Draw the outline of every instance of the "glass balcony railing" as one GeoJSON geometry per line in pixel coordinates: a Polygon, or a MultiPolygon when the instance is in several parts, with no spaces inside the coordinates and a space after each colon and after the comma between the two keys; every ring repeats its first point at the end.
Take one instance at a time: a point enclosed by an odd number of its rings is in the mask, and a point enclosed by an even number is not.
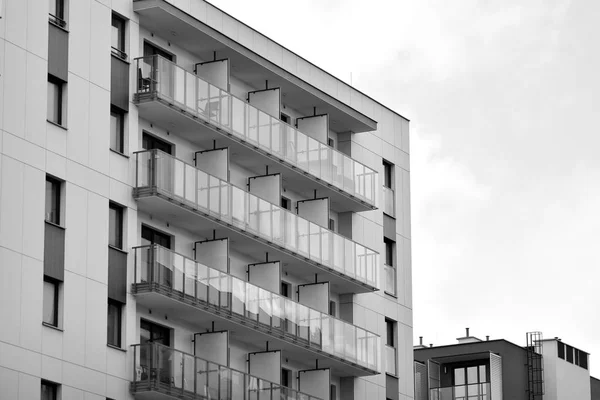
{"type": "Polygon", "coordinates": [[[397,374],[397,352],[396,348],[387,345],[385,346],[386,366],[386,373],[396,376],[397,374]]]}
{"type": "Polygon", "coordinates": [[[177,398],[204,400],[208,399],[231,400],[257,399],[306,400],[323,400],[318,398],[248,374],[168,347],[157,343],[139,344],[132,346],[134,356],[132,389],[132,393],[149,392],[157,392],[177,398]]]}
{"type": "Polygon", "coordinates": [[[397,297],[396,274],[396,268],[384,264],[384,282],[385,280],[384,287],[385,287],[384,292],[397,297]]]}
{"type": "Polygon", "coordinates": [[[490,383],[478,383],[474,384],[453,386],[452,387],[434,388],[430,389],[430,400],[492,400],[491,398],[490,383]]]}
{"type": "Polygon", "coordinates": [[[320,142],[289,125],[223,90],[213,85],[159,55],[136,59],[138,78],[136,97],[138,101],[144,98],[160,99],[174,105],[189,114],[211,124],[243,141],[251,144],[295,167],[374,207],[377,207],[378,176],[377,172],[325,144],[320,142]]]}
{"type": "Polygon", "coordinates": [[[265,332],[296,342],[300,342],[313,349],[358,365],[374,371],[378,371],[378,365],[380,338],[373,333],[319,311],[313,309],[223,272],[209,267],[158,245],[134,247],[135,257],[134,283],[136,291],[157,291],[191,305],[199,305],[208,310],[212,308],[222,316],[227,313],[227,318],[233,318],[246,323],[250,321],[263,328],[265,332]]]}
{"type": "Polygon", "coordinates": [[[395,217],[395,197],[394,190],[385,186],[383,186],[383,212],[392,217],[395,217]]]}
{"type": "Polygon", "coordinates": [[[151,150],[135,153],[136,171],[136,190],[139,195],[145,189],[164,195],[178,203],[212,216],[238,229],[245,231],[287,250],[292,253],[331,269],[344,276],[376,289],[379,287],[378,264],[379,254],[372,250],[303,218],[282,208],[200,170],[195,167],[158,150],[151,150]]]}

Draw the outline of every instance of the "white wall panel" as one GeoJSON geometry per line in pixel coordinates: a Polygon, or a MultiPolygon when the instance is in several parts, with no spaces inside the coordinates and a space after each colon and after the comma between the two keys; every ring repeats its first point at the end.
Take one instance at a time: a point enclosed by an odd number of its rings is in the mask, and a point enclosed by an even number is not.
{"type": "Polygon", "coordinates": [[[87,223],[87,232],[86,236],[87,240],[87,277],[101,283],[106,285],[108,281],[108,215],[109,203],[107,199],[96,194],[88,192],[87,223]]]}
{"type": "Polygon", "coordinates": [[[63,373],[62,375],[63,367],[63,362],[62,360],[44,355],[42,355],[41,360],[41,378],[47,380],[54,382],[61,383],[63,380],[63,373]]]}
{"type": "Polygon", "coordinates": [[[104,396],[106,391],[106,375],[99,372],[70,363],[63,363],[63,384],[99,395],[104,396]]]}
{"type": "Polygon", "coordinates": [[[47,355],[51,357],[63,359],[63,332],[47,327],[42,326],[42,354],[47,355]]]}
{"type": "Polygon", "coordinates": [[[107,374],[106,379],[106,397],[112,399],[128,399],[130,394],[129,393],[129,388],[130,382],[126,379],[121,379],[107,374]]]}
{"type": "MultiPolygon", "coordinates": [[[[85,346],[86,334],[85,330],[86,324],[86,278],[77,274],[65,270],[65,280],[63,286],[64,299],[63,316],[63,334],[64,340],[63,355],[63,359],[68,362],[84,366],[86,350],[85,346]]],[[[65,377],[68,375],[65,367],[64,371],[65,377]]],[[[102,331],[106,332],[106,326],[102,331]]],[[[106,315],[106,310],[102,314],[106,315]]]]}
{"type": "Polygon", "coordinates": [[[27,33],[26,37],[27,41],[27,50],[32,53],[43,59],[47,59],[48,47],[48,13],[49,9],[48,2],[40,2],[37,0],[27,0],[27,33]]]}
{"type": "Polygon", "coordinates": [[[85,277],[87,269],[87,233],[88,199],[87,192],[83,189],[75,185],[67,183],[66,187],[65,212],[64,216],[66,229],[65,232],[65,271],[71,271],[85,277]]]}
{"type": "Polygon", "coordinates": [[[0,367],[6,367],[29,375],[40,376],[41,370],[41,354],[3,342],[0,342],[0,354],[3,354],[0,358],[0,367]]]}
{"type": "Polygon", "coordinates": [[[34,399],[39,398],[41,390],[40,386],[41,382],[40,378],[36,376],[33,376],[21,373],[19,376],[19,399],[34,399]]]}
{"type": "Polygon", "coordinates": [[[43,171],[45,165],[44,158],[44,149],[18,136],[13,135],[8,132],[3,132],[3,153],[20,162],[34,167],[43,171]]]}
{"type": "MultiPolygon", "coordinates": [[[[130,379],[132,372],[127,366],[127,357],[129,353],[108,347],[106,348],[106,369],[108,374],[124,379],[130,379]]],[[[130,322],[136,318],[134,318],[127,313],[126,306],[123,310],[124,324],[130,326],[134,325],[130,322]]],[[[139,340],[127,340],[125,334],[123,337],[123,343],[139,343],[139,340]]],[[[110,397],[110,393],[109,386],[107,386],[107,397],[114,398],[121,398],[121,396],[114,396],[110,397]]]]}
{"type": "MultiPolygon", "coordinates": [[[[90,85],[89,132],[88,153],[89,151],[89,166],[95,170],[104,174],[109,174],[110,122],[110,92],[95,85],[90,85]]],[[[129,169],[125,168],[125,172],[129,169]]]]}
{"type": "Polygon", "coordinates": [[[89,59],[90,71],[89,78],[91,82],[106,90],[110,90],[111,68],[111,56],[109,56],[111,49],[111,8],[96,1],[91,2],[91,11],[90,26],[89,59]]]}
{"type": "Polygon", "coordinates": [[[29,166],[24,166],[23,209],[22,220],[23,240],[22,251],[24,255],[43,261],[45,227],[44,221],[45,199],[45,175],[43,171],[29,166]]]}
{"type": "Polygon", "coordinates": [[[74,387],[63,385],[61,388],[61,400],[85,400],[84,397],[84,393],[82,390],[74,388],[74,387]]]}
{"type": "Polygon", "coordinates": [[[22,0],[4,0],[6,4],[5,7],[5,14],[6,18],[2,18],[5,22],[5,37],[7,41],[9,41],[22,48],[26,48],[27,28],[27,2],[22,0]]]}
{"type": "Polygon", "coordinates": [[[106,354],[107,348],[106,344],[107,308],[107,286],[90,279],[86,279],[85,296],[85,313],[79,317],[85,319],[85,366],[102,372],[106,372],[106,354]]]}
{"type": "Polygon", "coordinates": [[[19,252],[22,251],[23,218],[24,164],[6,156],[2,156],[2,194],[0,198],[0,245],[19,252]]]}
{"type": "Polygon", "coordinates": [[[42,319],[43,291],[43,262],[29,257],[23,256],[21,266],[20,309],[20,329],[19,344],[23,347],[30,349],[37,352],[41,352],[42,348],[42,331],[43,327],[41,323],[42,319]]]}
{"type": "MultiPolygon", "coordinates": [[[[21,270],[22,256],[18,253],[0,247],[0,304],[4,305],[0,310],[0,319],[3,325],[9,327],[13,327],[10,329],[0,329],[0,341],[15,344],[19,344],[19,337],[21,326],[20,318],[21,304],[21,285],[22,274],[21,270]]],[[[10,363],[5,365],[10,367],[10,363]]]]}
{"type": "Polygon", "coordinates": [[[0,367],[0,388],[2,388],[3,395],[7,399],[18,399],[18,379],[19,373],[16,371],[8,368],[0,367]]]}
{"type": "MultiPolygon", "coordinates": [[[[67,154],[70,159],[84,165],[88,165],[89,155],[89,107],[90,101],[89,97],[90,91],[89,86],[89,82],[72,73],[69,76],[69,81],[67,85],[67,125],[68,129],[67,140],[67,154]]],[[[90,0],[82,0],[81,3],[86,3],[90,0]]],[[[70,49],[70,54],[72,54],[74,49],[70,49]]],[[[76,35],[70,33],[71,38],[76,35]]],[[[78,60],[84,57],[77,57],[78,60]]]]}
{"type": "MultiPolygon", "coordinates": [[[[17,47],[9,42],[5,42],[5,59],[12,62],[5,62],[3,79],[4,83],[3,102],[3,129],[15,135],[22,137],[24,136],[25,120],[26,89],[27,83],[26,66],[26,52],[21,48],[17,47]]],[[[9,4],[12,6],[17,3],[26,3],[19,0],[11,0],[9,4]]]]}
{"type": "MultiPolygon", "coordinates": [[[[47,60],[27,52],[27,61],[26,65],[27,79],[25,90],[26,94],[26,116],[24,137],[29,141],[40,146],[45,146],[46,138],[47,96],[45,95],[47,91],[47,60]]],[[[47,23],[43,24],[46,33],[45,38],[45,49],[48,45],[47,34],[47,23]]]]}
{"type": "Polygon", "coordinates": [[[67,134],[68,132],[64,129],[47,122],[46,125],[46,149],[50,151],[54,152],[62,156],[66,156],[67,152],[67,134]]]}
{"type": "MultiPolygon", "coordinates": [[[[68,65],[69,71],[83,79],[88,79],[90,68],[90,51],[97,51],[90,48],[91,4],[94,0],[77,0],[69,2],[69,19],[68,23],[69,35],[69,56],[68,65]]],[[[73,77],[69,76],[69,84],[73,77]]],[[[78,97],[70,97],[74,99],[81,99],[78,97]]],[[[108,53],[105,58],[109,58],[108,53]]]]}

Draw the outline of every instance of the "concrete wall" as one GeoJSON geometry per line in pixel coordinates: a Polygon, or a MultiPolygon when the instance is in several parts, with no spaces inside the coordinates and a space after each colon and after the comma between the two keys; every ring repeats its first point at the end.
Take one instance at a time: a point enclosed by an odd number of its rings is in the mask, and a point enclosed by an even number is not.
{"type": "Polygon", "coordinates": [[[556,340],[545,340],[543,343],[544,369],[546,388],[544,400],[560,400],[564,399],[583,400],[591,399],[591,391],[589,370],[576,365],[558,357],[556,340]]]}

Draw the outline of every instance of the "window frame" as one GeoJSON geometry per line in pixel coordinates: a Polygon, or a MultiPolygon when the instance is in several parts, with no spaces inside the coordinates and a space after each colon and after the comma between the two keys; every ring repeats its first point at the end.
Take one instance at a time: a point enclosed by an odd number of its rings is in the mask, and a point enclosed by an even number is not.
{"type": "Polygon", "coordinates": [[[393,164],[385,160],[383,160],[383,171],[384,173],[383,186],[393,190],[393,164]]]}
{"type": "Polygon", "coordinates": [[[388,318],[385,319],[386,327],[386,345],[390,347],[396,348],[397,346],[396,327],[397,322],[388,318]],[[393,344],[390,344],[390,340],[391,342],[393,344]]]}
{"type": "Polygon", "coordinates": [[[64,110],[65,109],[64,100],[65,98],[64,93],[66,85],[64,81],[48,73],[47,100],[47,121],[62,127],[66,127],[64,110]],[[50,96],[50,85],[54,86],[56,91],[56,96],[50,96]],[[53,102],[52,115],[49,115],[50,107],[50,101],[51,97],[53,102]]]}
{"type": "Polygon", "coordinates": [[[66,0],[50,0],[48,4],[54,4],[55,12],[49,12],[49,21],[60,28],[65,29],[67,25],[66,10],[66,0]]]}
{"type": "Polygon", "coordinates": [[[291,199],[284,196],[281,196],[281,199],[280,204],[281,208],[291,211],[292,206],[292,202],[291,199]]]}
{"type": "Polygon", "coordinates": [[[125,154],[125,124],[126,112],[125,112],[117,107],[111,105],[111,109],[110,112],[111,116],[110,149],[120,154],[125,154]],[[117,123],[116,125],[117,131],[114,135],[113,133],[113,127],[112,118],[116,115],[117,123]],[[115,143],[113,143],[113,136],[115,136],[115,143]]]}
{"type": "Polygon", "coordinates": [[[126,33],[127,19],[118,14],[113,12],[111,19],[111,26],[117,29],[117,45],[120,47],[113,47],[113,32],[111,28],[111,50],[112,54],[121,59],[127,60],[128,56],[126,52],[126,33]]]}
{"type": "Polygon", "coordinates": [[[52,394],[51,395],[51,400],[57,400],[58,398],[58,392],[59,384],[46,380],[42,379],[41,381],[40,388],[40,398],[44,399],[42,398],[43,394],[44,387],[45,387],[51,390],[52,394]]]}
{"type": "Polygon", "coordinates": [[[124,207],[116,203],[111,201],[109,204],[109,246],[119,250],[123,250],[124,244],[124,216],[125,212],[124,207]],[[112,219],[110,214],[113,209],[116,213],[116,225],[112,228],[111,223],[112,219]],[[113,228],[116,229],[115,236],[115,243],[111,243],[112,239],[113,231],[112,233],[113,228]]]}
{"type": "MultiPolygon", "coordinates": [[[[46,175],[45,215],[45,221],[56,225],[61,226],[61,200],[62,181],[59,180],[49,175],[46,175]],[[51,194],[52,198],[50,200],[54,202],[56,207],[55,214],[55,218],[50,219],[48,218],[46,208],[48,208],[48,201],[49,201],[47,193],[48,183],[51,185],[51,194]]],[[[52,208],[52,205],[49,206],[52,208]]],[[[49,212],[53,212],[52,210],[49,212]]]]}
{"type": "Polygon", "coordinates": [[[108,298],[107,305],[107,345],[118,348],[122,348],[122,331],[123,305],[121,302],[108,298]],[[110,330],[111,326],[109,323],[111,320],[110,316],[111,306],[116,312],[117,317],[115,326],[112,326],[112,331],[110,330]],[[116,343],[112,343],[111,340],[112,338],[116,338],[116,343]]]}
{"type": "Polygon", "coordinates": [[[43,283],[43,308],[42,323],[45,325],[57,328],[59,327],[59,299],[60,281],[52,278],[44,274],[43,283]],[[54,311],[52,317],[52,321],[46,321],[45,318],[47,301],[46,296],[46,283],[51,284],[54,288],[52,301],[54,306],[54,311]]]}
{"type": "Polygon", "coordinates": [[[391,267],[395,267],[394,259],[395,259],[394,255],[396,242],[386,237],[384,237],[384,244],[385,248],[384,255],[384,264],[389,266],[391,267]]]}

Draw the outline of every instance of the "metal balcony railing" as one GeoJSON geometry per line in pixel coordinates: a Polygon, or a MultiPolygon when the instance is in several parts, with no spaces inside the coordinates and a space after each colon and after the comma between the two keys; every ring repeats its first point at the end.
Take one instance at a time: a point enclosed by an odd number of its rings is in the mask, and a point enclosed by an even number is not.
{"type": "Polygon", "coordinates": [[[475,383],[477,384],[459,385],[450,387],[434,388],[430,389],[430,400],[496,400],[491,398],[490,383],[475,383]]]}
{"type": "Polygon", "coordinates": [[[136,59],[136,66],[138,75],[135,99],[139,102],[149,99],[159,99],[176,106],[186,113],[202,120],[276,157],[282,162],[287,163],[368,204],[372,207],[377,207],[378,173],[359,162],[299,131],[293,127],[247,103],[228,92],[215,86],[162,57],[156,55],[136,59]]]}
{"type": "Polygon", "coordinates": [[[245,373],[157,343],[132,345],[134,359],[131,389],[132,393],[155,392],[179,398],[193,400],[217,399],[222,400],[269,400],[273,399],[290,400],[323,400],[321,399],[245,373]]]}
{"type": "Polygon", "coordinates": [[[395,267],[384,264],[384,292],[397,297],[397,286],[396,269],[395,267]]]}
{"type": "Polygon", "coordinates": [[[159,150],[135,152],[136,171],[135,196],[161,194],[177,203],[209,215],[238,229],[263,239],[299,256],[335,271],[339,274],[376,289],[379,287],[378,263],[380,258],[378,253],[336,233],[311,222],[274,204],[268,202],[227,182],[206,173],[187,163],[159,150]]]}
{"type": "Polygon", "coordinates": [[[309,348],[374,371],[378,371],[380,337],[373,333],[264,289],[221,271],[209,267],[158,245],[135,247],[134,292],[139,293],[153,291],[161,293],[184,303],[190,305],[245,323],[251,322],[262,331],[295,343],[300,343],[309,348]]]}
{"type": "Polygon", "coordinates": [[[392,217],[395,217],[395,195],[394,190],[385,186],[383,186],[383,212],[392,217]]]}

